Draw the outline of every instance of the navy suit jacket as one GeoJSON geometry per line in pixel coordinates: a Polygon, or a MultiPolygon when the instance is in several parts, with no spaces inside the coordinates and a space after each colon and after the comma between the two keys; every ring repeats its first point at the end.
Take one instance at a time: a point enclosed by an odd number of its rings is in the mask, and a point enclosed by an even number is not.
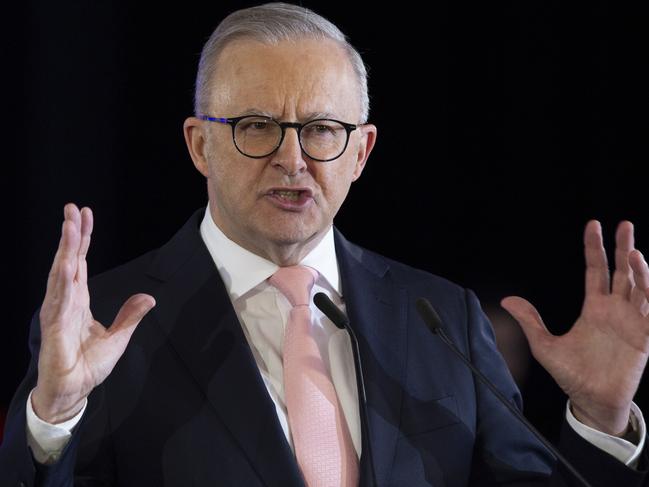
{"type": "MultiPolygon", "coordinates": [[[[199,209],[163,247],[89,280],[91,306],[95,319],[110,325],[123,302],[134,293],[145,292],[154,296],[157,304],[138,326],[122,358],[106,381],[91,393],[85,414],[56,465],[45,467],[35,464],[25,438],[25,400],[36,382],[40,337],[39,310],[33,316],[30,338],[32,357],[29,369],[12,402],[0,455],[0,485],[87,486],[186,486],[305,487],[298,469],[222,281],[198,230],[205,208],[199,209]]],[[[520,405],[520,396],[495,345],[492,330],[473,293],[443,279],[390,260],[348,242],[337,230],[335,242],[347,312],[358,337],[367,390],[369,431],[362,431],[361,486],[372,486],[372,464],[380,487],[523,485],[574,485],[549,455],[471,375],[469,371],[427,330],[415,311],[414,302],[420,296],[430,299],[458,347],[513,401],[520,405]],[[373,459],[367,454],[370,441],[373,459]]],[[[597,486],[646,486],[646,472],[632,470],[582,440],[566,426],[559,447],[597,486]]]]}

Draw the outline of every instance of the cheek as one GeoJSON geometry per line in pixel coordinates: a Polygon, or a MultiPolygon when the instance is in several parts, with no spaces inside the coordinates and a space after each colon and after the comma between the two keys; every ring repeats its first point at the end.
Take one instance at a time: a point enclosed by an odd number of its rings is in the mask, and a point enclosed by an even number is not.
{"type": "Polygon", "coordinates": [[[250,174],[256,169],[250,164],[244,164],[249,161],[241,161],[238,152],[234,153],[231,147],[224,145],[224,141],[218,140],[209,148],[208,156],[209,174],[211,179],[211,183],[221,194],[235,194],[239,191],[241,187],[249,186],[250,181],[247,181],[254,175],[250,174]]]}
{"type": "Polygon", "coordinates": [[[221,159],[217,161],[211,159],[209,166],[210,170],[208,183],[212,188],[217,204],[228,207],[239,206],[243,199],[245,193],[241,190],[246,183],[242,180],[242,175],[238,174],[234,165],[227,163],[221,159]]]}
{"type": "Polygon", "coordinates": [[[322,189],[326,201],[329,205],[338,207],[342,202],[348,193],[353,177],[354,168],[347,165],[344,166],[331,171],[323,171],[318,181],[322,189]]]}

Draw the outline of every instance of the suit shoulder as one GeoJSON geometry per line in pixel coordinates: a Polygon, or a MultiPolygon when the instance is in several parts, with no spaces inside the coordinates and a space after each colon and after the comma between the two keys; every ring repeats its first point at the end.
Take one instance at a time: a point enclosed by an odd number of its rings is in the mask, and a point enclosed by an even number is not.
{"type": "Polygon", "coordinates": [[[464,300],[467,291],[464,287],[445,278],[425,270],[410,265],[385,256],[373,251],[362,248],[365,254],[367,259],[371,259],[378,263],[381,263],[387,266],[387,271],[395,284],[402,286],[402,287],[424,291],[422,294],[429,294],[431,291],[437,294],[442,293],[448,297],[452,296],[464,300]]]}
{"type": "Polygon", "coordinates": [[[88,285],[91,301],[97,302],[118,301],[122,303],[132,295],[138,293],[151,293],[159,282],[146,273],[160,248],[156,248],[126,262],[92,276],[88,280],[88,285]]]}
{"type": "Polygon", "coordinates": [[[207,251],[200,236],[199,228],[201,217],[206,208],[199,208],[164,244],[126,262],[91,277],[88,282],[91,298],[101,299],[114,298],[123,301],[132,295],[138,293],[153,293],[160,283],[167,279],[193,255],[199,250],[207,251]]]}

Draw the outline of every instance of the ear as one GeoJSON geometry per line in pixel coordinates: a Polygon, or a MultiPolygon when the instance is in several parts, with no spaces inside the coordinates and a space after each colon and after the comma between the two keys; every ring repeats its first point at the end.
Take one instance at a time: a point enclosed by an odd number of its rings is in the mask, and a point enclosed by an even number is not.
{"type": "Polygon", "coordinates": [[[207,178],[209,174],[207,159],[205,155],[206,143],[206,135],[204,132],[205,129],[203,121],[195,117],[189,117],[184,121],[183,130],[186,144],[193,162],[198,171],[207,178]]]}
{"type": "Polygon", "coordinates": [[[356,164],[353,174],[352,181],[356,181],[360,176],[365,166],[367,160],[375,144],[377,135],[377,129],[375,125],[371,124],[366,124],[359,127],[361,134],[361,138],[358,145],[356,164]]]}

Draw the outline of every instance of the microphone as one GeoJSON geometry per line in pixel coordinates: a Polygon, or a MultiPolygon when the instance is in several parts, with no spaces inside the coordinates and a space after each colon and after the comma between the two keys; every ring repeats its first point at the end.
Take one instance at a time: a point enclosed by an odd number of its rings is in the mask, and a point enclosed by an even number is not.
{"type": "Polygon", "coordinates": [[[371,441],[367,408],[367,402],[364,378],[361,362],[358,342],[355,334],[349,323],[347,316],[337,307],[325,293],[319,292],[314,295],[313,301],[317,308],[334,323],[337,328],[346,330],[350,337],[356,374],[357,389],[360,395],[360,416],[362,428],[367,436],[366,448],[368,454],[373,486],[377,486],[376,476],[371,446],[371,441]]]}
{"type": "Polygon", "coordinates": [[[416,300],[416,307],[421,317],[431,332],[439,337],[448,347],[471,371],[476,378],[491,391],[494,396],[551,452],[559,462],[561,462],[572,474],[576,478],[586,487],[593,487],[561,453],[550,443],[496,387],[493,383],[476,368],[456,346],[452,340],[445,332],[441,320],[433,307],[427,299],[421,297],[416,300]]]}

